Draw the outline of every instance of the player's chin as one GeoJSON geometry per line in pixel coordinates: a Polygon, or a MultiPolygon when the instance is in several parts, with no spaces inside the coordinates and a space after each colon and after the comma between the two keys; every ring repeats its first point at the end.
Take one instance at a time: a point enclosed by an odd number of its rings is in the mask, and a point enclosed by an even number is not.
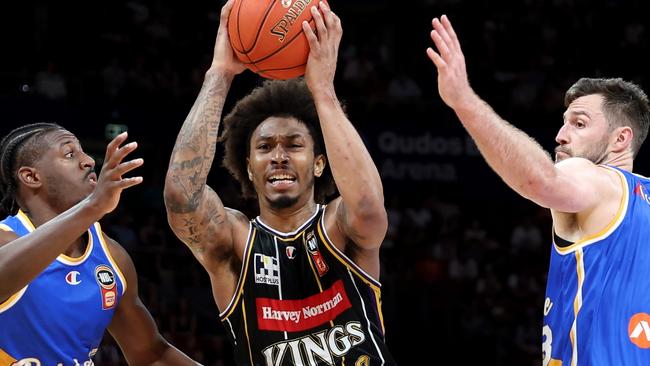
{"type": "Polygon", "coordinates": [[[275,209],[285,209],[294,206],[298,201],[298,195],[281,194],[279,195],[275,195],[272,197],[266,197],[271,207],[275,209]]]}

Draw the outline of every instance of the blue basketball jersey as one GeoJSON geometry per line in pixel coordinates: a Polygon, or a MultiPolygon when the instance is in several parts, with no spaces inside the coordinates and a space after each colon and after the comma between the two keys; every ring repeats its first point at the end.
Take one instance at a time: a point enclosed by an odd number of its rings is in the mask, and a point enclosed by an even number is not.
{"type": "Polygon", "coordinates": [[[624,191],[617,214],[604,229],[595,235],[581,239],[568,246],[561,247],[554,241],[551,253],[544,310],[543,343],[543,366],[608,365],[650,365],[650,199],[648,195],[650,188],[650,179],[612,167],[603,167],[617,171],[624,191]]]}
{"type": "MultiPolygon", "coordinates": [[[[88,244],[85,252],[80,258],[73,258],[63,255],[58,256],[48,267],[26,286],[0,305],[0,366],[18,365],[25,366],[92,365],[92,357],[96,352],[104,333],[125,290],[126,283],[122,274],[111,256],[102,234],[100,224],[96,223],[88,229],[88,244]]],[[[15,216],[10,216],[0,222],[0,230],[14,231],[18,236],[28,235],[35,227],[22,211],[15,216]]]]}

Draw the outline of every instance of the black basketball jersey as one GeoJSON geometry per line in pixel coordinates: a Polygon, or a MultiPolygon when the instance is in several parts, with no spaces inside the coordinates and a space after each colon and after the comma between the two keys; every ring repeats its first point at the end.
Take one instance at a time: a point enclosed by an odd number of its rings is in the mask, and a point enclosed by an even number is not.
{"type": "Polygon", "coordinates": [[[324,228],[323,220],[325,207],[319,205],[315,214],[298,229],[290,233],[282,233],[264,224],[259,217],[252,220],[236,291],[229,305],[220,315],[235,351],[235,357],[239,365],[281,366],[288,365],[343,365],[356,366],[391,365],[395,364],[384,343],[384,331],[380,295],[380,284],[356,265],[331,243],[324,228]]]}

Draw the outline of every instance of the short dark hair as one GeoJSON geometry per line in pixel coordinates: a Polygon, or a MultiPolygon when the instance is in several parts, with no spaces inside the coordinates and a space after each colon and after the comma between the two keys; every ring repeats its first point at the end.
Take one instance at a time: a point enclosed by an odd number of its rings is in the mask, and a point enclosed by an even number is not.
{"type": "Polygon", "coordinates": [[[17,199],[18,185],[16,169],[22,166],[31,165],[37,161],[38,159],[48,147],[42,143],[42,137],[49,132],[56,130],[65,130],[60,125],[53,123],[35,123],[25,125],[17,128],[8,133],[0,142],[0,193],[2,197],[0,201],[0,210],[4,211],[4,214],[15,215],[18,210],[17,199]]]}
{"type": "Polygon", "coordinates": [[[564,103],[567,108],[571,102],[580,97],[595,94],[602,95],[604,99],[603,104],[603,111],[611,128],[619,126],[630,126],[634,133],[634,139],[632,145],[632,149],[634,156],[636,156],[648,134],[648,130],[650,125],[650,108],[648,98],[642,89],[637,85],[619,78],[582,78],[566,91],[564,103]]]}
{"type": "MultiPolygon", "coordinates": [[[[240,184],[243,198],[257,198],[253,184],[248,178],[246,159],[250,152],[250,140],[254,131],[258,125],[270,117],[293,117],[305,124],[314,142],[314,155],[325,154],[325,146],[316,109],[312,96],[303,79],[293,79],[289,80],[266,80],[262,86],[256,88],[248,95],[237,102],[233,109],[224,119],[224,130],[220,140],[224,142],[225,154],[223,160],[223,165],[240,184]]],[[[315,178],[315,201],[323,203],[327,197],[335,192],[336,188],[330,169],[326,167],[321,176],[315,178]]]]}

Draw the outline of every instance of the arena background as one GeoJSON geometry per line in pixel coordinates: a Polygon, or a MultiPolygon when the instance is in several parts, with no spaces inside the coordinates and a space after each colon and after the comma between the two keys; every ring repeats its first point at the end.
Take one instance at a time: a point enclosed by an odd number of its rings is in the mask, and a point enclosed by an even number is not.
{"type": "MultiPolygon", "coordinates": [[[[550,236],[549,213],[516,195],[488,168],[450,110],[443,105],[437,93],[435,68],[426,56],[431,18],[446,13],[453,21],[464,49],[472,85],[502,116],[537,139],[550,152],[555,145],[554,137],[562,122],[563,93],[578,77],[623,77],[649,89],[645,56],[649,52],[644,1],[531,0],[513,1],[422,0],[418,1],[356,0],[330,0],[331,6],[342,19],[344,32],[335,84],[352,120],[366,142],[384,180],[390,228],[382,250],[382,279],[387,343],[401,365],[426,364],[540,365],[541,321],[550,236]]],[[[162,198],[164,175],[175,137],[199,90],[212,53],[220,6],[218,1],[170,2],[147,0],[72,3],[37,1],[9,5],[3,12],[0,81],[0,135],[25,122],[56,121],[75,133],[100,165],[107,138],[124,129],[141,144],[137,154],[145,159],[143,184],[124,193],[120,208],[102,220],[104,227],[133,256],[139,275],[141,296],[168,340],[205,365],[233,365],[232,352],[219,322],[206,273],[167,227],[162,198]]],[[[228,205],[254,215],[254,204],[240,200],[237,186],[217,161],[208,180],[228,205]]],[[[248,71],[235,80],[225,111],[262,80],[248,71]]],[[[94,362],[98,365],[124,365],[124,360],[108,333],[94,362]]],[[[647,148],[641,150],[634,170],[642,174],[649,172],[647,148]]]]}

